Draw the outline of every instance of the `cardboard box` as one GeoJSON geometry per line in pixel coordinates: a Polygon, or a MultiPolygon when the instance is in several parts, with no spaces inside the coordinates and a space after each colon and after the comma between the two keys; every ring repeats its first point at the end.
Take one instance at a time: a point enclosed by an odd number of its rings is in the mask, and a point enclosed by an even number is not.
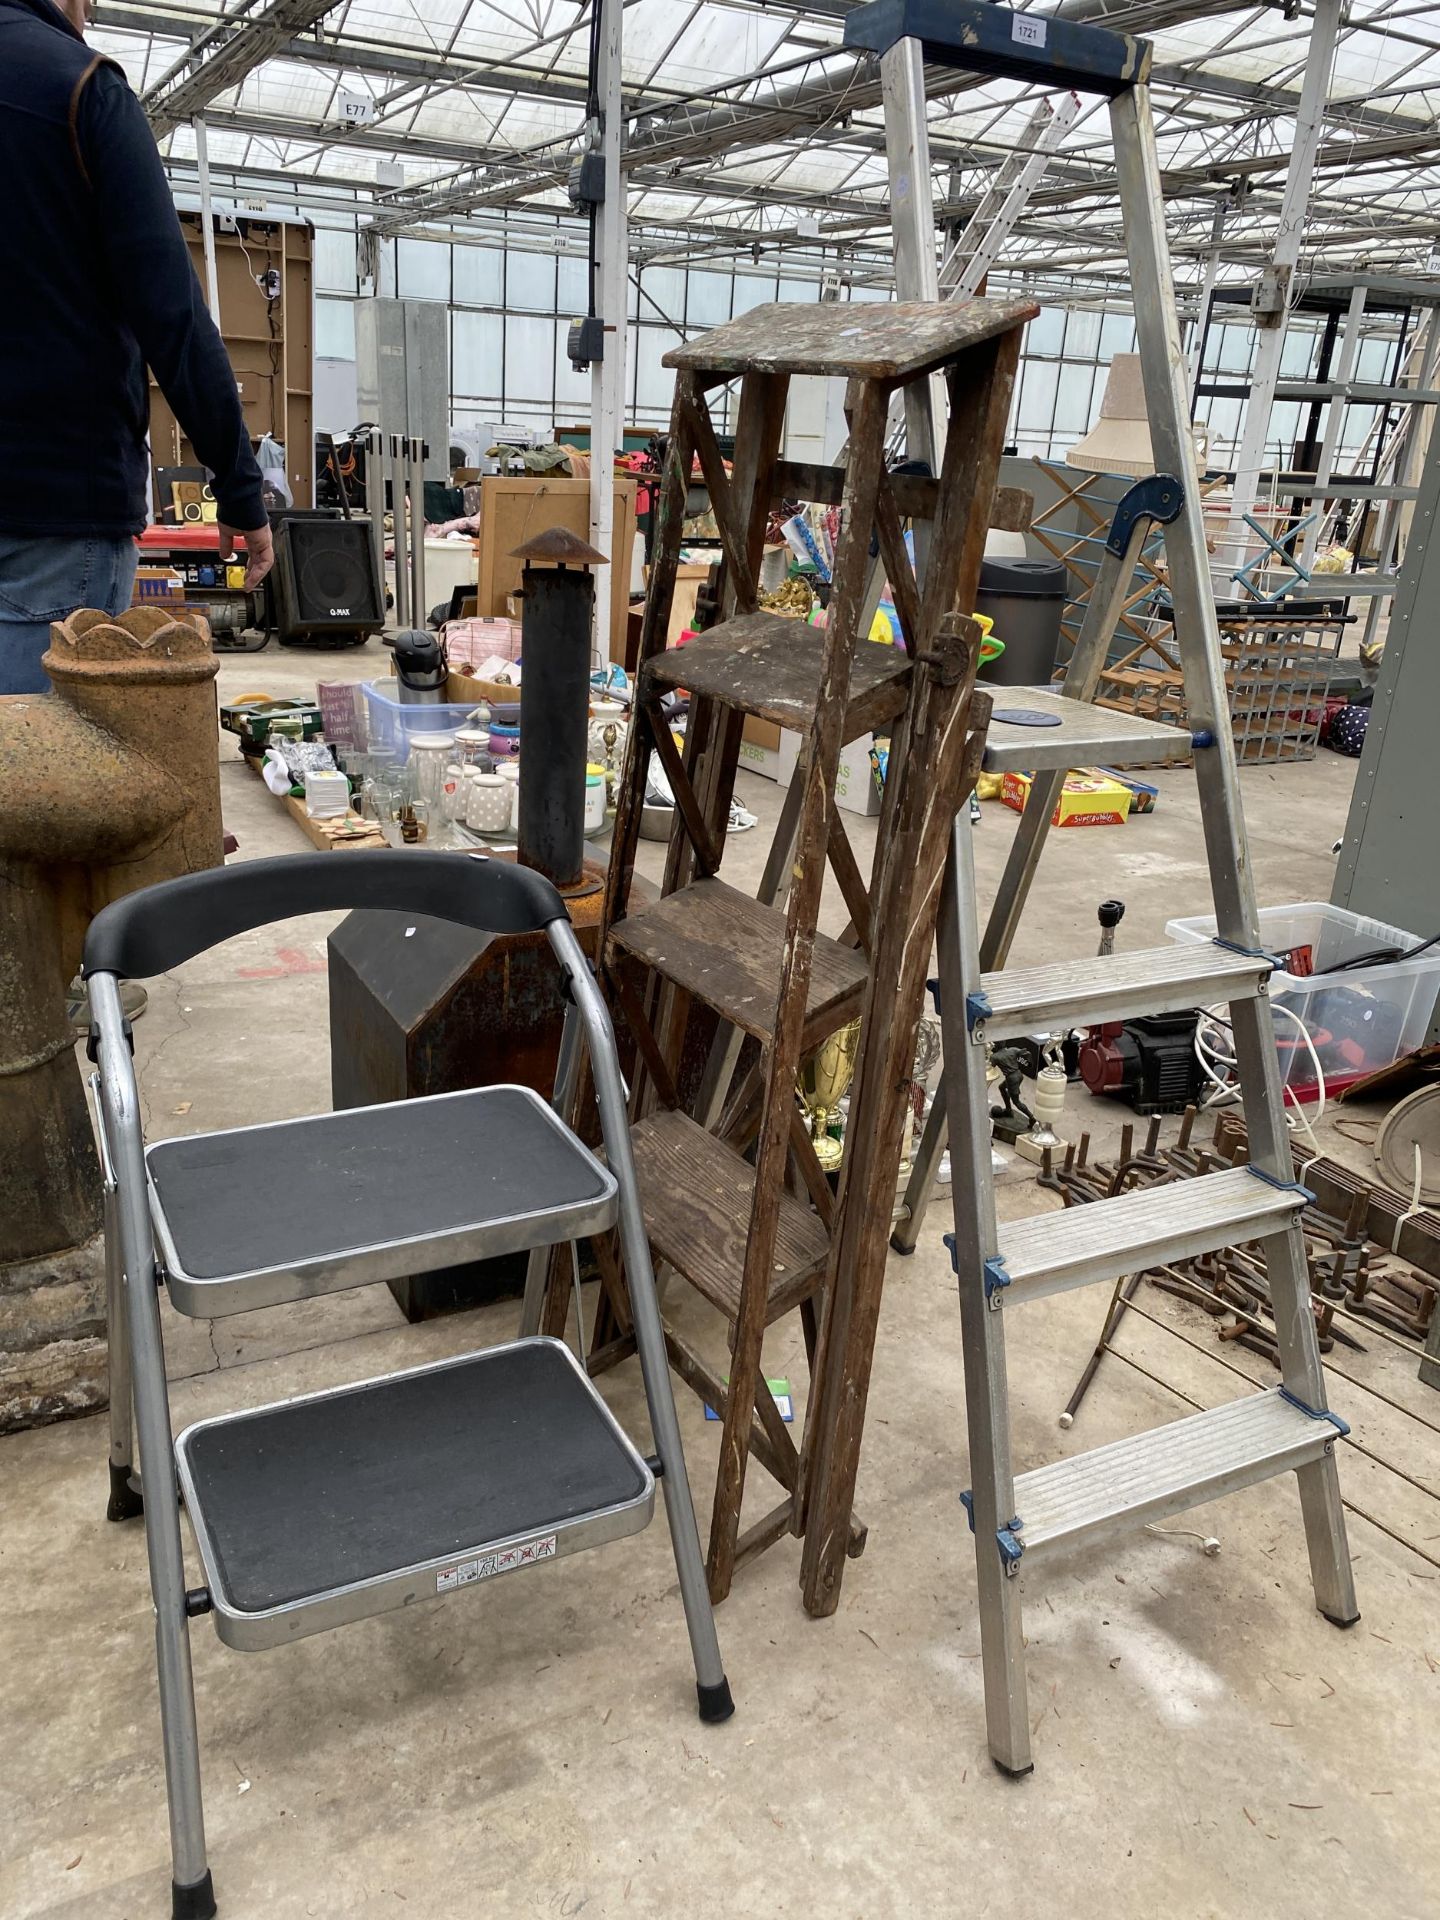
{"type": "MultiPolygon", "coordinates": [[[[749,717],[743,733],[738,759],[739,767],[788,786],[798,763],[801,737],[797,732],[749,717]]],[[[875,790],[869,759],[871,735],[867,734],[843,748],[837,771],[835,794],[837,804],[846,811],[865,817],[878,813],[881,801],[875,790]]]]}
{"type": "Polygon", "coordinates": [[[837,769],[835,795],[838,807],[862,817],[878,815],[881,805],[881,797],[876,787],[870,757],[874,734],[867,733],[843,747],[837,769]]]}
{"type": "Polygon", "coordinates": [[[1095,771],[1127,788],[1132,794],[1130,817],[1148,814],[1154,811],[1158,801],[1159,791],[1154,785],[1147,783],[1128,773],[1109,768],[1099,768],[1095,771]]]}
{"type": "MultiPolygon", "coordinates": [[[[515,618],[523,562],[513,557],[515,547],[556,525],[589,540],[590,479],[564,475],[486,475],[480,482],[482,500],[478,541],[478,612],[484,616],[511,612],[515,618]]],[[[624,662],[635,523],[637,483],[633,478],[617,475],[614,482],[614,512],[611,560],[611,614],[610,659],[624,662]]]]}
{"type": "MultiPolygon", "coordinates": [[[[1076,769],[1067,774],[1061,796],[1050,822],[1053,827],[1073,827],[1124,824],[1129,812],[1132,798],[1130,789],[1098,769],[1076,769]]],[[[1023,811],[1032,783],[1032,775],[1016,772],[1006,772],[1003,779],[1001,797],[1005,805],[1018,812],[1023,811]]]]}
{"type": "Polygon", "coordinates": [[[488,705],[518,703],[521,696],[520,686],[478,679],[452,670],[447,677],[446,702],[455,705],[473,705],[483,702],[488,705]]]}
{"type": "Polygon", "coordinates": [[[752,717],[747,723],[739,750],[738,763],[741,768],[788,786],[798,762],[800,735],[767,722],[755,722],[752,717]],[[751,726],[763,731],[762,739],[751,738],[751,726]]]}

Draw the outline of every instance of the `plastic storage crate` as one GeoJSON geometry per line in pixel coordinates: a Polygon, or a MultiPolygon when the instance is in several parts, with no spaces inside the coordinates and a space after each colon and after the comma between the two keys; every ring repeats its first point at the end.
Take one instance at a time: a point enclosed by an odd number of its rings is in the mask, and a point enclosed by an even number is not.
{"type": "MultiPolygon", "coordinates": [[[[1425,1042],[1440,985],[1440,946],[1416,956],[1339,973],[1325,971],[1382,948],[1413,948],[1424,937],[1325,903],[1308,902],[1264,909],[1258,915],[1263,948],[1279,956],[1285,969],[1273,974],[1270,989],[1273,1006],[1286,1009],[1302,1021],[1318,1054],[1328,1093],[1338,1092],[1362,1076],[1388,1064],[1425,1042]]],[[[1275,1025],[1284,1081],[1298,1099],[1314,1098],[1318,1090],[1314,1062],[1294,1023],[1278,1012],[1275,1025]]],[[[1215,938],[1217,922],[1212,916],[1169,920],[1166,935],[1179,943],[1197,943],[1215,938]]]]}
{"type": "Polygon", "coordinates": [[[369,748],[372,753],[391,753],[399,761],[408,760],[410,737],[415,734],[455,733],[465,725],[475,710],[474,703],[464,704],[437,703],[405,704],[387,689],[398,686],[398,680],[364,683],[369,723],[369,748]]]}

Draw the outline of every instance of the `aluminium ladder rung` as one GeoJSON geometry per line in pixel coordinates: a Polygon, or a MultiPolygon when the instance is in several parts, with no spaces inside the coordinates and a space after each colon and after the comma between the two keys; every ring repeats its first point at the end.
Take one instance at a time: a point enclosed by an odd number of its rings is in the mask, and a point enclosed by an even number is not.
{"type": "Polygon", "coordinates": [[[1349,501],[1412,502],[1420,498],[1421,490],[1418,486],[1390,485],[1370,481],[1350,482],[1342,476],[1333,475],[1323,483],[1317,477],[1293,482],[1281,476],[1275,485],[1275,491],[1279,496],[1310,498],[1341,499],[1349,501]]]}
{"type": "Polygon", "coordinates": [[[1268,956],[1245,953],[1210,942],[1200,945],[1137,950],[1034,968],[1010,969],[982,975],[983,1000],[969,1008],[971,1041],[987,1043],[1058,1029],[1182,1010],[1254,997],[1267,982],[1273,964],[1268,956]]]}
{"type": "Polygon", "coordinates": [[[1331,1415],[1313,1413],[1293,1401],[1278,1386],[1022,1474],[1014,1482],[1016,1516],[1021,1524],[1015,1535],[1026,1555],[1056,1546],[1089,1543],[1177,1513],[1319,1459],[1346,1427],[1331,1415]]]}
{"type": "Polygon", "coordinates": [[[1096,764],[1118,766],[1189,760],[1193,748],[1190,730],[1065,697],[1046,688],[998,686],[990,689],[995,709],[988,729],[983,765],[988,772],[1061,770],[1096,764]],[[1003,715],[1015,711],[1044,715],[1051,724],[1035,725],[1007,722],[1003,715]]]}
{"type": "Polygon", "coordinates": [[[1324,573],[1312,571],[1303,597],[1309,599],[1319,598],[1329,600],[1351,597],[1383,596],[1394,593],[1399,585],[1398,576],[1367,572],[1354,574],[1338,573],[1324,573]]]}
{"type": "Polygon", "coordinates": [[[1308,1198],[1301,1187],[1275,1184],[1248,1166],[1125,1192],[1118,1196],[1000,1224],[998,1256],[1009,1279],[993,1289],[1008,1307],[1034,1299],[1283,1232],[1295,1223],[1308,1198]]]}

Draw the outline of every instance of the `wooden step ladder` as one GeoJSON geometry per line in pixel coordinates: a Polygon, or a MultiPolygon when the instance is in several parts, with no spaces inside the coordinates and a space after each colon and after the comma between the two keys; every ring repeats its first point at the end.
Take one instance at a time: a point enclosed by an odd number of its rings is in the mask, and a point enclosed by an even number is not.
{"type": "MultiPolygon", "coordinates": [[[[730,1331],[727,1381],[667,1324],[671,1364],[724,1421],[706,1568],[713,1597],[724,1597],[739,1561],[805,1526],[808,1506],[825,1513],[825,1550],[806,1555],[806,1597],[836,1594],[844,1557],[864,1542],[850,1512],[869,1357],[899,1163],[903,1112],[951,818],[979,772],[981,695],[971,700],[979,637],[970,619],[1027,303],[971,301],[887,307],[771,306],[757,309],[667,355],[677,374],[630,743],[618,804],[605,911],[605,981],[637,1044],[631,1135],[650,1248],[726,1317],[730,1331]],[[826,627],[820,629],[760,609],[758,575],[792,377],[845,377],[851,434],[826,627]],[[759,900],[719,878],[743,725],[750,714],[802,734],[802,746],[759,900]],[[953,431],[928,503],[934,532],[918,578],[906,552],[902,516],[882,455],[891,394],[937,374],[946,384],[953,431]],[[795,1093],[803,1056],[858,1016],[863,1035],[851,1096],[853,1141],[834,1194],[813,1151],[795,1093]],[[719,623],[678,650],[665,646],[692,464],[700,462],[724,552],[719,623]],[[878,727],[893,735],[874,876],[867,888],[834,802],[841,748],[878,727]],[[813,1377],[803,1453],[795,1447],[764,1380],[761,1356],[766,1327],[799,1308],[813,1377]],[[631,898],[635,855],[651,758],[658,755],[676,799],[661,898],[645,905],[631,898]],[[904,646],[872,645],[860,630],[873,532],[892,583],[904,646]],[[782,1486],[783,1500],[743,1533],[740,1506],[752,1451],[782,1486]],[[741,387],[732,471],[723,462],[706,397],[737,377],[741,387]],[[816,930],[827,861],[852,923],[840,941],[816,930]],[[682,756],[661,703],[682,687],[691,697],[682,756]]],[[[614,1357],[625,1351],[625,1309],[610,1250],[600,1251],[614,1357]]],[[[570,1273],[552,1267],[546,1325],[562,1324],[570,1273]]]]}

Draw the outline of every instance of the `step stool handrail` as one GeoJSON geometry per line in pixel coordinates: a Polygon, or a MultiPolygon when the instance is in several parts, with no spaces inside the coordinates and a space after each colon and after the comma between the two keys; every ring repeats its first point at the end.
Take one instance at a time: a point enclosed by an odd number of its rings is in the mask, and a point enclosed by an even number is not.
{"type": "Polygon", "coordinates": [[[427,916],[493,934],[532,934],[568,918],[564,900],[549,881],[531,869],[483,855],[391,849],[370,851],[364,860],[336,859],[332,853],[286,855],[206,870],[143,888],[104,908],[91,924],[84,947],[84,977],[103,972],[142,980],[169,970],[237,934],[295,916],[323,911],[386,910],[427,916]]]}

